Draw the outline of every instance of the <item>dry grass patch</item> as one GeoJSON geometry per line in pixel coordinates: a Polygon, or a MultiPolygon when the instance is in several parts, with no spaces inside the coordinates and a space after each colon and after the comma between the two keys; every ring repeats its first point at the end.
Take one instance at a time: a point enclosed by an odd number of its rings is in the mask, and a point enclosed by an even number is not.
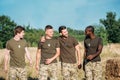
{"type": "MultiPolygon", "coordinates": [[[[105,71],[106,61],[109,59],[118,57],[119,59],[120,57],[120,44],[110,44],[105,46],[104,45],[103,50],[101,54],[102,61],[103,71],[103,80],[104,80],[105,75],[105,71]]],[[[32,47],[28,48],[33,61],[33,67],[30,67],[27,59],[26,62],[27,63],[26,66],[28,73],[28,77],[35,78],[37,77],[37,73],[35,69],[35,64],[36,56],[36,52],[37,48],[35,47],[32,47]]],[[[3,70],[3,66],[4,56],[4,49],[1,49],[0,52],[0,77],[1,77],[5,78],[6,76],[6,75],[3,70]]],[[[77,71],[79,72],[79,78],[82,79],[80,78],[84,78],[84,73],[82,69],[81,69],[77,71]]],[[[83,42],[78,44],[80,44],[80,49],[82,56],[83,59],[84,48],[83,46],[83,42]]],[[[59,68],[60,70],[60,66],[58,66],[59,68]]]]}
{"type": "Polygon", "coordinates": [[[106,69],[105,76],[106,80],[120,80],[120,59],[118,58],[114,59],[111,59],[107,60],[106,65],[106,69]]]}

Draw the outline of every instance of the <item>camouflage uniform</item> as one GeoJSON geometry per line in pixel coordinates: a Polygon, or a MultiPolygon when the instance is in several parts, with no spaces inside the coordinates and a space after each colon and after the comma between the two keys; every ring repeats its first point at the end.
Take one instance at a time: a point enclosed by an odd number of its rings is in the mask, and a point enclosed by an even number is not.
{"type": "Polygon", "coordinates": [[[39,80],[47,80],[48,78],[49,75],[50,80],[58,80],[57,73],[58,68],[57,70],[58,66],[57,68],[57,63],[52,63],[48,65],[42,64],[40,64],[39,76],[39,80]]]}
{"type": "Polygon", "coordinates": [[[102,69],[101,62],[88,62],[85,66],[85,74],[86,80],[102,80],[102,69]]]}
{"type": "Polygon", "coordinates": [[[12,67],[10,67],[9,74],[9,80],[16,80],[16,78],[19,78],[19,80],[27,80],[27,76],[26,78],[27,74],[26,69],[24,68],[12,67]]]}
{"type": "Polygon", "coordinates": [[[63,63],[62,64],[62,70],[63,80],[78,80],[78,76],[77,73],[78,75],[77,70],[77,64],[63,63]]]}
{"type": "Polygon", "coordinates": [[[86,80],[102,80],[102,68],[101,61],[100,52],[99,55],[95,56],[92,60],[86,59],[89,55],[93,55],[98,53],[99,49],[99,45],[100,46],[102,47],[103,45],[102,38],[100,38],[96,36],[95,37],[94,39],[87,38],[84,40],[85,52],[86,50],[85,55],[85,66],[84,64],[85,68],[85,74],[86,80]]]}
{"type": "Polygon", "coordinates": [[[9,80],[16,80],[16,78],[19,78],[19,80],[27,80],[27,73],[25,67],[25,48],[28,46],[26,40],[22,39],[21,39],[18,41],[14,40],[14,38],[10,39],[6,44],[6,47],[9,51],[10,49],[10,66],[9,75],[8,76],[9,80]]]}
{"type": "Polygon", "coordinates": [[[62,72],[63,80],[78,80],[77,66],[76,62],[77,63],[76,55],[75,51],[76,52],[75,46],[79,45],[78,44],[78,42],[74,37],[70,36],[68,36],[65,40],[63,36],[59,36],[58,41],[59,39],[60,47],[60,60],[62,64],[61,66],[62,72]]]}
{"type": "Polygon", "coordinates": [[[59,48],[60,44],[59,46],[59,42],[57,39],[51,38],[53,39],[45,39],[47,40],[43,43],[39,42],[38,47],[38,49],[41,49],[41,54],[40,67],[39,76],[39,80],[47,80],[49,76],[50,80],[58,80],[57,77],[57,67],[58,69],[57,64],[57,59],[54,59],[51,63],[47,65],[48,64],[45,64],[46,59],[49,59],[53,57],[56,53],[56,49],[59,48]]]}

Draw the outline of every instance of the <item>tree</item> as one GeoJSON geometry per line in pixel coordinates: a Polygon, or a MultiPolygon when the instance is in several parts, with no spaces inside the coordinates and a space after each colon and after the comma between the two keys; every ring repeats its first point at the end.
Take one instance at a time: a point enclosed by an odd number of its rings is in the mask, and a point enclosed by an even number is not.
{"type": "Polygon", "coordinates": [[[84,33],[84,31],[82,30],[76,30],[69,27],[67,29],[69,33],[69,35],[71,35],[75,37],[78,41],[83,41],[85,36],[84,33]]]}
{"type": "Polygon", "coordinates": [[[120,43],[120,19],[116,20],[116,13],[110,12],[108,12],[106,18],[107,19],[100,19],[100,23],[102,23],[105,27],[107,31],[108,37],[107,35],[108,42],[116,43],[120,43]]]}
{"type": "Polygon", "coordinates": [[[3,15],[1,16],[0,17],[0,48],[5,48],[6,41],[8,41],[12,36],[13,38],[14,33],[13,32],[14,27],[15,29],[16,23],[10,19],[10,17],[3,15]]]}
{"type": "Polygon", "coordinates": [[[33,47],[37,46],[38,42],[39,41],[41,36],[43,36],[44,32],[42,29],[39,29],[31,28],[29,24],[28,26],[25,26],[26,34],[25,33],[25,38],[29,44],[29,45],[33,47]]]}
{"type": "Polygon", "coordinates": [[[95,25],[95,34],[100,37],[102,38],[103,42],[103,44],[107,44],[108,43],[107,40],[107,32],[104,26],[100,25],[95,25]]]}

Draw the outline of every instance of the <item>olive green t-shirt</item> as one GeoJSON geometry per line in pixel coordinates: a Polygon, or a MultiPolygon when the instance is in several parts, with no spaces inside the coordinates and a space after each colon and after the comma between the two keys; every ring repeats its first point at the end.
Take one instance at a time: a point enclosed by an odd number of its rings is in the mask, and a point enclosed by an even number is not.
{"type": "MultiPolygon", "coordinates": [[[[94,54],[98,51],[98,47],[99,45],[103,46],[103,44],[102,39],[96,36],[94,39],[92,39],[88,38],[84,40],[84,44],[86,51],[86,57],[92,54],[94,54]]],[[[99,54],[98,57],[97,55],[94,59],[90,60],[93,62],[102,60],[101,59],[99,54]]]]}
{"type": "MultiPolygon", "coordinates": [[[[40,64],[45,64],[45,60],[53,57],[56,53],[56,48],[59,48],[60,47],[59,42],[57,39],[51,38],[53,39],[46,39],[45,42],[39,42],[38,47],[38,49],[41,49],[41,57],[40,64]]],[[[52,63],[56,63],[58,61],[56,59],[52,61],[52,63]]]]}
{"type": "Polygon", "coordinates": [[[65,39],[61,36],[58,38],[60,45],[60,60],[61,62],[70,63],[76,63],[76,59],[75,50],[75,46],[78,45],[78,41],[73,37],[69,36],[65,39]]]}
{"type": "Polygon", "coordinates": [[[25,47],[27,47],[27,42],[23,39],[22,39],[18,41],[17,41],[12,38],[13,39],[11,39],[6,43],[6,47],[9,51],[10,49],[10,66],[15,67],[25,67],[25,47]]]}

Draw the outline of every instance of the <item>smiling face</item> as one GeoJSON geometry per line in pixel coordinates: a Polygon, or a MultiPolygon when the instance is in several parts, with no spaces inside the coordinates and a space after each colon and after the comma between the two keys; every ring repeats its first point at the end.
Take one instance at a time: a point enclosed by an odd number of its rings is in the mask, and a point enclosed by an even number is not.
{"type": "Polygon", "coordinates": [[[92,26],[88,26],[87,28],[86,26],[85,33],[86,37],[88,37],[89,38],[94,36],[94,27],[92,26]]]}
{"type": "Polygon", "coordinates": [[[53,37],[54,31],[53,29],[46,29],[45,34],[47,35],[45,36],[52,37],[53,37]]]}
{"type": "Polygon", "coordinates": [[[65,37],[68,37],[68,33],[67,29],[63,29],[60,34],[65,37]]]}
{"type": "Polygon", "coordinates": [[[23,29],[20,33],[18,33],[16,34],[20,37],[18,38],[24,38],[25,33],[23,29]]]}
{"type": "Polygon", "coordinates": [[[25,31],[24,27],[20,26],[17,26],[14,30],[14,35],[20,38],[24,38],[25,32],[23,31],[25,31]]]}
{"type": "Polygon", "coordinates": [[[92,33],[90,28],[87,28],[85,31],[85,35],[89,37],[90,37],[91,33],[92,33]]]}

